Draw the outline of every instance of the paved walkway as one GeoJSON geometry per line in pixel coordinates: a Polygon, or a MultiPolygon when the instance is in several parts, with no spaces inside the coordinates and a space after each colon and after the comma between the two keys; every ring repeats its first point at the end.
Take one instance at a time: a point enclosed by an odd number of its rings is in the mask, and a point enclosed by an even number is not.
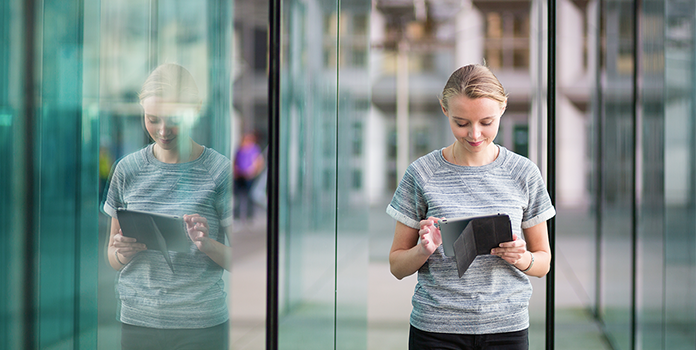
{"type": "MultiPolygon", "coordinates": [[[[411,307],[410,300],[416,281],[415,275],[399,281],[389,273],[388,252],[391,245],[394,224],[383,212],[383,207],[376,207],[369,211],[374,217],[369,218],[371,230],[370,237],[370,254],[368,270],[368,332],[367,336],[368,350],[407,350],[408,322],[411,307]]],[[[586,309],[590,299],[582,284],[591,279],[592,263],[587,252],[592,250],[591,242],[584,240],[582,235],[566,230],[557,239],[556,261],[556,333],[555,348],[564,350],[583,349],[603,350],[609,348],[596,324],[586,309]]],[[[245,288],[233,288],[231,297],[232,323],[232,348],[249,350],[264,349],[265,312],[265,225],[261,221],[235,232],[234,248],[237,255],[232,273],[232,286],[244,284],[245,288]]],[[[544,349],[545,339],[545,298],[546,278],[532,278],[534,292],[530,305],[530,349],[544,349]]],[[[565,225],[573,227],[573,223],[559,222],[565,225]]],[[[572,213],[566,217],[573,218],[572,213]]]]}
{"type": "MultiPolygon", "coordinates": [[[[410,300],[416,281],[415,275],[399,281],[390,274],[387,256],[391,243],[394,223],[383,212],[383,207],[377,207],[370,211],[374,217],[370,218],[370,255],[368,269],[368,332],[367,336],[368,350],[407,350],[408,320],[411,308],[410,300]]],[[[234,264],[230,277],[231,349],[240,350],[265,350],[266,240],[265,218],[261,217],[254,221],[238,226],[233,235],[234,264]]],[[[591,251],[590,242],[583,240],[582,235],[567,233],[557,238],[556,311],[556,348],[565,350],[582,349],[609,349],[598,328],[586,310],[590,298],[582,284],[591,279],[592,262],[585,252],[591,251]]],[[[100,320],[99,341],[100,349],[119,349],[119,327],[115,320],[115,304],[113,292],[113,274],[103,262],[100,266],[100,320]]],[[[530,305],[531,326],[530,331],[530,349],[544,349],[545,291],[545,279],[532,278],[534,292],[530,305]]]]}

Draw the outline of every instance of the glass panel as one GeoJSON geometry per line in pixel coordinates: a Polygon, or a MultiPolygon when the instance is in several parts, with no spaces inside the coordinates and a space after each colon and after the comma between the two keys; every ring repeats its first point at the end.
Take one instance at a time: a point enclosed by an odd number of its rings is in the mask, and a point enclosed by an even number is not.
{"type": "Polygon", "coordinates": [[[284,1],[283,6],[283,65],[281,69],[281,180],[280,186],[281,272],[279,347],[288,350],[301,344],[303,349],[364,348],[367,342],[367,281],[368,237],[366,233],[368,208],[364,205],[366,192],[364,168],[366,153],[366,122],[369,103],[369,79],[367,66],[370,1],[352,2],[338,9],[335,3],[284,1]]]}
{"type": "Polygon", "coordinates": [[[664,233],[665,195],[664,191],[665,159],[664,155],[665,135],[665,61],[664,32],[665,2],[652,0],[643,2],[641,22],[641,41],[639,51],[641,57],[640,74],[643,81],[650,82],[641,86],[639,133],[641,147],[635,152],[640,152],[639,171],[638,176],[640,189],[639,196],[640,215],[638,225],[637,277],[636,337],[637,348],[648,349],[672,349],[676,347],[664,346],[664,304],[665,258],[664,233]]]}
{"type": "MultiPolygon", "coordinates": [[[[237,187],[234,201],[237,215],[232,235],[233,264],[230,275],[231,281],[230,310],[231,324],[231,349],[265,349],[266,319],[266,256],[266,189],[268,169],[268,161],[264,156],[265,164],[264,169],[251,183],[251,188],[237,187]]],[[[239,148],[243,138],[241,134],[252,134],[256,136],[256,144],[268,155],[268,80],[267,69],[268,13],[268,1],[234,1],[232,5],[225,5],[234,7],[234,36],[216,39],[233,42],[229,48],[224,45],[216,46],[221,50],[231,49],[231,73],[234,80],[233,89],[233,110],[229,111],[233,116],[232,143],[235,148],[239,148]]],[[[217,24],[211,20],[208,31],[214,32],[217,24]]],[[[217,64],[230,65],[229,61],[222,59],[217,64]]],[[[212,4],[223,3],[215,0],[212,4]]],[[[227,92],[220,91],[221,96],[227,92]]],[[[211,75],[212,82],[215,77],[211,75]]]]}
{"type": "Polygon", "coordinates": [[[696,236],[693,234],[696,228],[696,139],[695,135],[696,127],[696,60],[694,47],[696,24],[696,7],[693,2],[677,1],[667,1],[665,7],[665,61],[664,144],[664,172],[665,210],[664,225],[665,235],[664,324],[665,336],[663,349],[690,349],[696,347],[696,335],[693,331],[696,326],[696,303],[693,297],[696,293],[696,236]]]}
{"type": "MultiPolygon", "coordinates": [[[[217,1],[195,2],[176,0],[143,1],[130,0],[118,2],[101,2],[100,30],[98,40],[99,87],[97,108],[100,122],[100,173],[101,201],[109,206],[100,213],[99,349],[120,349],[121,327],[119,321],[154,328],[202,328],[226,324],[232,292],[228,286],[229,274],[221,268],[229,262],[221,255],[205,254],[193,244],[187,252],[170,252],[173,271],[180,270],[196,279],[172,278],[164,259],[153,250],[139,253],[119,272],[114,271],[113,250],[108,250],[111,217],[115,214],[114,208],[120,207],[180,216],[197,213],[206,218],[210,228],[209,235],[223,254],[229,253],[230,238],[231,230],[226,231],[232,216],[232,181],[230,160],[240,131],[232,126],[239,123],[232,111],[232,39],[233,3],[217,1]],[[114,182],[122,173],[114,170],[117,163],[126,168],[126,161],[118,162],[134,155],[140,154],[152,167],[147,174],[156,174],[148,178],[140,177],[129,187],[135,175],[124,175],[126,187],[114,182]],[[201,318],[191,317],[178,295],[193,295],[200,300],[210,300],[209,304],[196,306],[197,311],[204,310],[201,318]],[[159,316],[148,319],[134,306],[146,296],[153,302],[173,303],[178,305],[147,310],[159,316]],[[145,265],[153,267],[148,273],[155,274],[144,289],[142,283],[134,283],[145,265]],[[162,79],[153,76],[153,88],[144,88],[146,79],[157,67],[162,79]],[[172,141],[177,147],[172,159],[162,158],[172,141]],[[147,190],[135,190],[148,181],[147,190]],[[153,96],[140,98],[140,90],[153,96]],[[193,283],[201,288],[189,288],[193,283]],[[186,153],[191,144],[191,154],[186,153]]],[[[222,331],[227,338],[228,329],[222,331]]]]}
{"type": "Polygon", "coordinates": [[[24,55],[30,42],[18,28],[25,28],[22,13],[22,0],[0,2],[0,165],[0,229],[4,234],[0,235],[0,262],[6,268],[0,269],[0,349],[21,349],[24,341],[24,335],[28,330],[24,323],[33,314],[23,312],[27,300],[32,298],[32,292],[25,292],[28,268],[24,266],[27,258],[25,248],[25,239],[27,211],[32,198],[26,199],[28,182],[31,178],[27,172],[26,148],[25,137],[29,122],[25,110],[25,76],[24,55]]]}
{"type": "Polygon", "coordinates": [[[0,51],[2,82],[0,86],[0,119],[2,174],[0,212],[4,235],[2,262],[9,267],[1,276],[2,294],[0,335],[2,348],[96,348],[97,287],[96,248],[98,190],[96,177],[98,136],[97,132],[98,120],[86,107],[85,101],[95,97],[87,88],[95,86],[93,58],[83,45],[92,38],[84,33],[93,29],[94,22],[83,22],[83,15],[96,16],[96,8],[77,1],[45,1],[35,8],[33,2],[9,1],[0,6],[2,47],[0,51]],[[43,40],[35,46],[34,34],[43,40]]]}
{"type": "Polygon", "coordinates": [[[631,343],[632,281],[632,229],[633,225],[632,200],[634,179],[633,118],[632,80],[633,64],[633,3],[622,1],[606,1],[604,15],[605,41],[603,93],[603,119],[600,126],[604,137],[602,141],[602,185],[603,191],[601,199],[602,217],[602,243],[600,260],[602,271],[600,305],[600,314],[605,324],[608,337],[615,349],[628,349],[631,343]]]}
{"type": "Polygon", "coordinates": [[[556,103],[556,166],[557,200],[555,269],[555,347],[562,349],[589,348],[596,349],[610,349],[602,332],[601,323],[596,320],[598,277],[597,269],[598,255],[597,245],[598,201],[597,194],[601,180],[598,162],[602,153],[601,134],[604,129],[600,124],[603,92],[599,87],[600,56],[603,52],[600,43],[602,10],[596,2],[583,3],[562,1],[557,3],[557,64],[556,69],[558,89],[556,103]]]}
{"type": "Polygon", "coordinates": [[[332,2],[321,2],[282,1],[282,54],[285,58],[281,67],[281,113],[280,198],[280,240],[282,256],[280,260],[280,315],[278,341],[280,349],[290,349],[300,345],[305,349],[329,349],[335,346],[336,305],[337,193],[337,74],[338,10],[332,2]]]}
{"type": "MultiPolygon", "coordinates": [[[[416,274],[398,281],[389,272],[388,256],[394,233],[394,221],[384,212],[408,164],[429,152],[451,145],[454,140],[447,119],[443,114],[437,98],[451,73],[458,67],[473,63],[484,63],[491,68],[509,92],[508,107],[502,120],[496,143],[528,157],[545,170],[545,122],[546,94],[544,90],[546,66],[546,1],[468,1],[458,2],[434,1],[419,9],[420,2],[375,1],[372,22],[372,110],[369,121],[370,134],[365,147],[371,151],[369,166],[370,180],[370,269],[371,273],[368,348],[407,348],[409,317],[412,306],[410,302],[416,283],[416,274]]],[[[545,279],[530,278],[534,290],[530,304],[530,349],[544,348],[545,298],[545,279]]]]}
{"type": "Polygon", "coordinates": [[[367,159],[368,149],[364,145],[368,139],[366,128],[369,116],[370,87],[369,72],[367,65],[369,49],[369,16],[372,6],[369,0],[340,2],[338,31],[339,53],[338,78],[337,161],[337,205],[338,209],[336,251],[336,349],[364,349],[367,345],[368,256],[369,248],[368,222],[369,207],[364,204],[368,201],[367,159]]]}

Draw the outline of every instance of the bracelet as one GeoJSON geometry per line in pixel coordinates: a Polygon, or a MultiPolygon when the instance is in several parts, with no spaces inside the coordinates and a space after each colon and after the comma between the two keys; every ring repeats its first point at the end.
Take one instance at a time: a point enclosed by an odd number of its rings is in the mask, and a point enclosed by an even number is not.
{"type": "Polygon", "coordinates": [[[533,267],[534,263],[534,256],[530,250],[531,261],[529,265],[526,269],[520,271],[523,272],[523,273],[528,271],[533,267]]]}
{"type": "Polygon", "coordinates": [[[124,266],[127,264],[122,263],[119,258],[118,255],[117,251],[115,249],[114,254],[117,262],[122,265],[124,266]]]}

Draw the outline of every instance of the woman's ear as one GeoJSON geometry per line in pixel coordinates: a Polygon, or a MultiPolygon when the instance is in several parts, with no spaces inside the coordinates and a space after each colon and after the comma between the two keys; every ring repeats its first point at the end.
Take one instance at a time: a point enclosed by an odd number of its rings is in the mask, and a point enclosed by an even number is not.
{"type": "Polygon", "coordinates": [[[439,101],[442,111],[444,115],[448,116],[447,111],[447,110],[443,104],[443,101],[440,99],[439,101]]]}

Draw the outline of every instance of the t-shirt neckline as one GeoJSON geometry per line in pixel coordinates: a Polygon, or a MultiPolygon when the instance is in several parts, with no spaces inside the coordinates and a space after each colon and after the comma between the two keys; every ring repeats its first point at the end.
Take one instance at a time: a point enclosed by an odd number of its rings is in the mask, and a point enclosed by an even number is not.
{"type": "Polygon", "coordinates": [[[189,167],[194,165],[201,161],[206,155],[209,149],[203,145],[203,150],[199,156],[195,159],[191,161],[182,163],[166,163],[161,161],[155,157],[153,151],[154,143],[150,143],[144,150],[145,156],[148,163],[153,164],[160,167],[179,167],[177,168],[185,167],[189,167]]]}
{"type": "Polygon", "coordinates": [[[499,147],[499,151],[498,155],[495,160],[490,163],[484,165],[476,166],[459,165],[451,163],[445,159],[443,153],[446,147],[441,148],[437,153],[438,160],[443,164],[453,169],[471,171],[475,172],[482,171],[486,171],[490,169],[495,168],[501,165],[507,155],[507,149],[501,145],[495,145],[499,147]]]}

